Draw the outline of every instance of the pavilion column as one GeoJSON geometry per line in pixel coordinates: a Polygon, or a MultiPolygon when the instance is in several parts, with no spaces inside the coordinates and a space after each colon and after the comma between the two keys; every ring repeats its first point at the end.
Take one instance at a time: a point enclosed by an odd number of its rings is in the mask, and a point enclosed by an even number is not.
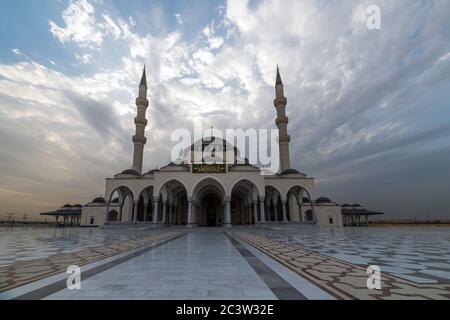
{"type": "Polygon", "coordinates": [[[166,224],[167,214],[167,201],[163,201],[163,212],[162,219],[161,223],[164,225],[166,224]]]}
{"type": "Polygon", "coordinates": [[[224,222],[224,226],[227,227],[231,227],[231,201],[229,200],[225,200],[226,204],[224,222]]]}
{"type": "Polygon", "coordinates": [[[260,199],[260,212],[261,220],[261,224],[265,224],[266,223],[265,216],[265,210],[264,199],[260,199]]]}
{"type": "Polygon", "coordinates": [[[108,223],[109,215],[109,202],[106,202],[105,205],[104,220],[104,224],[107,224],[108,223]]]}
{"type": "Polygon", "coordinates": [[[287,206],[286,208],[287,203],[286,201],[282,201],[282,207],[283,219],[283,223],[287,223],[288,222],[287,219],[287,206]]]}
{"type": "Polygon", "coordinates": [[[158,223],[157,219],[158,221],[158,210],[159,200],[157,197],[154,201],[153,219],[153,224],[157,224],[158,223]]]}
{"type": "MultiPolygon", "coordinates": [[[[255,218],[255,222],[256,224],[258,213],[257,202],[253,202],[253,215],[255,218]]],[[[251,219],[250,222],[251,223],[252,223],[251,219]]]]}
{"type": "Polygon", "coordinates": [[[148,206],[148,202],[144,202],[144,212],[143,221],[147,221],[147,216],[148,206]]]}
{"type": "Polygon", "coordinates": [[[139,202],[137,201],[134,202],[133,217],[133,223],[136,223],[137,221],[138,210],[138,206],[139,202]]]}
{"type": "Polygon", "coordinates": [[[192,201],[190,200],[188,200],[188,214],[187,221],[188,219],[187,224],[188,222],[187,226],[189,227],[192,227],[192,201]]]}

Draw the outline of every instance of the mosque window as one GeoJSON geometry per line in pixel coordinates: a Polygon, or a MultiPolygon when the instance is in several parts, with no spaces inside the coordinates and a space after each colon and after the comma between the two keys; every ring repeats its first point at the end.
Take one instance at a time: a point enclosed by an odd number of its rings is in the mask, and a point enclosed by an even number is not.
{"type": "Polygon", "coordinates": [[[333,217],[331,216],[327,217],[329,218],[329,224],[333,224],[333,217]]]}

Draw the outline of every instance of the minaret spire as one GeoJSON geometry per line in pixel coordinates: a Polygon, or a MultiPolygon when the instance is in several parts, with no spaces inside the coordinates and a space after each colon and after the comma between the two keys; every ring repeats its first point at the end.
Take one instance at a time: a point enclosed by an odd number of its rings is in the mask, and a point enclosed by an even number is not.
{"type": "Polygon", "coordinates": [[[145,132],[145,128],[148,122],[146,118],[146,109],[148,108],[149,102],[147,98],[147,90],[146,71],[144,66],[143,72],[140,83],[139,88],[139,92],[138,96],[136,100],[137,111],[137,115],[134,121],[136,126],[135,133],[132,139],[134,144],[133,163],[133,169],[137,171],[141,174],[142,173],[143,157],[143,149],[146,142],[145,132]]]}
{"type": "Polygon", "coordinates": [[[147,87],[146,72],[146,67],[144,64],[144,67],[140,83],[140,86],[144,86],[147,87]]]}
{"type": "Polygon", "coordinates": [[[279,84],[283,85],[280,74],[279,69],[278,63],[277,65],[277,72],[276,81],[276,85],[280,85],[279,84]]]}
{"type": "Polygon", "coordinates": [[[274,103],[277,113],[276,124],[278,128],[279,132],[279,149],[280,165],[280,169],[281,175],[285,171],[291,168],[290,165],[290,160],[289,149],[290,137],[287,132],[288,116],[287,118],[285,109],[287,104],[287,99],[284,95],[284,87],[281,78],[278,65],[277,66],[277,71],[275,87],[276,99],[275,97],[274,103]]]}

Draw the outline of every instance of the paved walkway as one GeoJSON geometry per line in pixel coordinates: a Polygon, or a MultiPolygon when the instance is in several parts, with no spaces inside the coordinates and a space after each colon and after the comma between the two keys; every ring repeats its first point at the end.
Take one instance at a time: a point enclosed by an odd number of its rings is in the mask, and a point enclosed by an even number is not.
{"type": "Polygon", "coordinates": [[[49,296],[48,299],[259,299],[277,299],[270,287],[258,274],[223,231],[216,230],[206,231],[192,232],[142,255],[82,281],[82,290],[70,290],[66,289],[49,296]]]}

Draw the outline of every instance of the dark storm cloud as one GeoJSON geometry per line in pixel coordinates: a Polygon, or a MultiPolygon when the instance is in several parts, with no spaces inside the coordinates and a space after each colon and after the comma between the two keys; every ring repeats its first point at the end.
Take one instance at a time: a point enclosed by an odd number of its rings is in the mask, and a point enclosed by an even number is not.
{"type": "Polygon", "coordinates": [[[79,112],[86,122],[103,137],[108,138],[112,136],[120,135],[123,131],[120,125],[120,123],[111,105],[110,105],[105,101],[99,101],[67,90],[64,95],[79,112]]]}

